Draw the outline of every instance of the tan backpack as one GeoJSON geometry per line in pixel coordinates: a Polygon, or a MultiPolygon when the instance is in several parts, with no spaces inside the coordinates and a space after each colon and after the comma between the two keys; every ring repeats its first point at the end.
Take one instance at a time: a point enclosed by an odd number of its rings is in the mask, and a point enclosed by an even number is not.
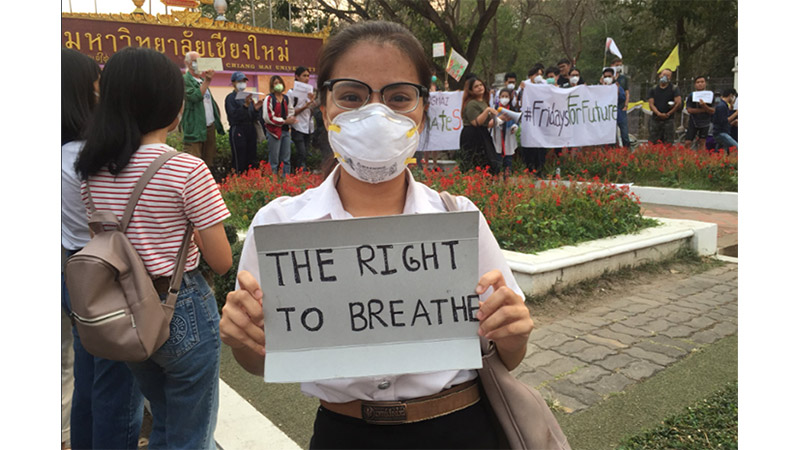
{"type": "Polygon", "coordinates": [[[70,299],[72,322],[77,329],[83,347],[94,356],[112,360],[136,362],[148,359],[169,338],[170,324],[182,279],[193,228],[189,222],[180,248],[166,301],[162,303],[151,278],[137,252],[125,234],[138,199],[150,179],[167,160],[176,155],[174,150],[159,156],[148,168],[136,184],[121,221],[110,211],[97,211],[87,185],[89,205],[91,213],[89,225],[93,235],[88,244],[80,251],[68,259],[64,270],[66,284],[70,299]],[[102,224],[115,224],[115,229],[106,232],[102,224]]]}

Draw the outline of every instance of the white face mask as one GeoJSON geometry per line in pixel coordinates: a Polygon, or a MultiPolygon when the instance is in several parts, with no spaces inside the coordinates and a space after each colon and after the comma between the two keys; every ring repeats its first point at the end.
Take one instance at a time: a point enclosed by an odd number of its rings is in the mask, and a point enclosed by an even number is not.
{"type": "Polygon", "coordinates": [[[240,91],[244,91],[246,89],[247,85],[247,83],[245,82],[237,82],[236,85],[236,89],[240,91]]]}
{"type": "Polygon", "coordinates": [[[190,65],[192,70],[192,71],[196,73],[198,70],[198,64],[196,61],[192,61],[190,65]]]}
{"type": "Polygon", "coordinates": [[[504,106],[508,105],[510,99],[506,97],[504,97],[499,99],[500,104],[504,106]]]}
{"type": "Polygon", "coordinates": [[[507,88],[511,90],[515,89],[514,88],[514,83],[509,83],[508,85],[507,83],[507,88]]]}
{"type": "Polygon", "coordinates": [[[605,77],[603,80],[606,85],[609,85],[613,83],[613,78],[611,77],[605,77]]]}
{"type": "Polygon", "coordinates": [[[534,83],[540,84],[544,84],[545,82],[544,78],[540,75],[537,75],[534,79],[534,83]]]}
{"type": "Polygon", "coordinates": [[[578,76],[574,76],[570,78],[570,83],[573,85],[577,85],[579,81],[579,77],[578,76]]]}
{"type": "Polygon", "coordinates": [[[390,180],[401,174],[418,147],[419,139],[418,126],[413,120],[406,116],[396,113],[382,103],[372,103],[355,110],[342,112],[333,119],[328,127],[328,138],[335,156],[350,175],[362,181],[375,184],[390,180]]]}

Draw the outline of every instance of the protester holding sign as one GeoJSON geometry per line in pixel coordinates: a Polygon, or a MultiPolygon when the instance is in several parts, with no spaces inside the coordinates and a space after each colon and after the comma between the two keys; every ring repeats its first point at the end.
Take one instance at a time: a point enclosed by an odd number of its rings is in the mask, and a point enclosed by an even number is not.
{"type": "Polygon", "coordinates": [[[462,112],[463,126],[460,138],[460,169],[465,172],[476,167],[484,167],[489,166],[492,173],[499,173],[499,166],[489,130],[493,128],[495,124],[494,119],[497,115],[497,111],[489,105],[489,94],[483,82],[476,77],[468,79],[464,88],[462,100],[462,112]]]}
{"type": "Polygon", "coordinates": [[[499,107],[501,116],[496,120],[496,124],[492,131],[493,143],[499,158],[501,159],[503,170],[506,174],[510,174],[512,168],[513,156],[518,145],[517,140],[516,133],[518,126],[512,118],[502,113],[503,110],[509,110],[511,103],[513,94],[513,90],[509,88],[503,88],[499,94],[499,107]]]}
{"type": "MultiPolygon", "coordinates": [[[[295,197],[275,199],[257,213],[246,237],[240,263],[237,290],[228,294],[220,326],[222,341],[231,347],[236,360],[249,372],[261,375],[265,370],[265,336],[262,300],[266,303],[271,292],[262,290],[253,228],[260,225],[303,221],[442,212],[447,210],[438,193],[415,181],[405,164],[418,146],[419,132],[425,128],[430,74],[424,49],[408,30],[391,22],[364,22],[346,27],[330,38],[320,55],[318,84],[321,104],[330,141],[338,163],[320,186],[295,197]]],[[[376,377],[322,380],[301,383],[302,392],[321,399],[309,448],[500,448],[502,437],[494,427],[487,403],[475,390],[477,373],[473,370],[452,370],[376,377]],[[414,417],[397,417],[379,401],[404,401],[394,405],[409,405],[421,397],[426,397],[425,405],[438,412],[414,417]],[[393,417],[379,425],[368,417],[376,408],[393,417]],[[465,402],[464,394],[470,392],[479,396],[465,402]]],[[[533,324],[520,290],[484,218],[479,215],[479,278],[475,292],[482,301],[476,313],[480,335],[494,341],[508,370],[515,368],[524,356],[533,324]]],[[[478,210],[468,199],[459,197],[458,210],[478,210]]]]}
{"type": "Polygon", "coordinates": [[[695,78],[694,83],[695,90],[686,102],[686,110],[690,114],[688,128],[684,143],[685,148],[689,149],[697,137],[699,142],[698,150],[704,151],[706,148],[706,139],[708,136],[711,123],[711,118],[714,113],[713,102],[713,92],[706,90],[706,77],[701,75],[695,78]],[[704,93],[709,93],[711,101],[707,102],[699,96],[704,93]]]}
{"type": "Polygon", "coordinates": [[[246,93],[248,79],[243,72],[237,71],[231,75],[231,83],[234,90],[225,97],[225,110],[230,125],[229,134],[229,139],[231,146],[233,167],[236,172],[240,174],[247,170],[258,166],[257,149],[257,132],[255,127],[260,127],[261,125],[258,119],[260,117],[263,100],[259,100],[257,94],[248,95],[241,99],[241,95],[246,93]]]}
{"type": "Polygon", "coordinates": [[[314,129],[312,117],[311,116],[312,110],[316,105],[314,98],[313,87],[308,84],[310,73],[306,67],[300,66],[295,71],[295,84],[293,89],[290,89],[287,95],[294,109],[294,115],[296,122],[291,125],[291,137],[297,152],[297,160],[296,169],[300,171],[309,171],[306,165],[307,155],[311,148],[311,140],[314,129]]]}

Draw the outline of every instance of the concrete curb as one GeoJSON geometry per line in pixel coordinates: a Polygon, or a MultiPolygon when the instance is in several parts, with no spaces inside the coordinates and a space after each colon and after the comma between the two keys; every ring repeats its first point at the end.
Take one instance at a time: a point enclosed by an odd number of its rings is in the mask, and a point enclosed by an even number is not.
{"type": "Polygon", "coordinates": [[[702,255],[715,255],[717,248],[717,225],[698,221],[658,218],[660,226],[646,229],[637,234],[617,236],[583,243],[576,246],[568,246],[533,254],[528,254],[502,250],[505,257],[521,289],[527,294],[532,296],[545,294],[553,287],[559,288],[597,277],[610,270],[617,270],[626,266],[634,267],[641,264],[667,258],[685,245],[702,255]]]}
{"type": "Polygon", "coordinates": [[[647,187],[631,185],[631,192],[638,196],[642,203],[647,203],[696,208],[710,209],[728,211],[734,211],[738,212],[738,192],[723,192],[679,189],[647,187]]]}
{"type": "Polygon", "coordinates": [[[302,449],[295,442],[251,405],[220,378],[219,383],[219,404],[217,425],[214,437],[218,448],[224,450],[256,450],[260,449],[281,450],[298,450],[302,449]]]}

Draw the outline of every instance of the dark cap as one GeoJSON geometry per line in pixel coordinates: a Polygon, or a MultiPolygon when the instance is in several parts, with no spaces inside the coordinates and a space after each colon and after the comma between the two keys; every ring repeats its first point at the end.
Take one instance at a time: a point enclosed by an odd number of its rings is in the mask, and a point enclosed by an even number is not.
{"type": "Polygon", "coordinates": [[[248,81],[248,79],[243,72],[237,71],[232,74],[231,79],[232,82],[236,82],[241,81],[243,80],[248,81]]]}

